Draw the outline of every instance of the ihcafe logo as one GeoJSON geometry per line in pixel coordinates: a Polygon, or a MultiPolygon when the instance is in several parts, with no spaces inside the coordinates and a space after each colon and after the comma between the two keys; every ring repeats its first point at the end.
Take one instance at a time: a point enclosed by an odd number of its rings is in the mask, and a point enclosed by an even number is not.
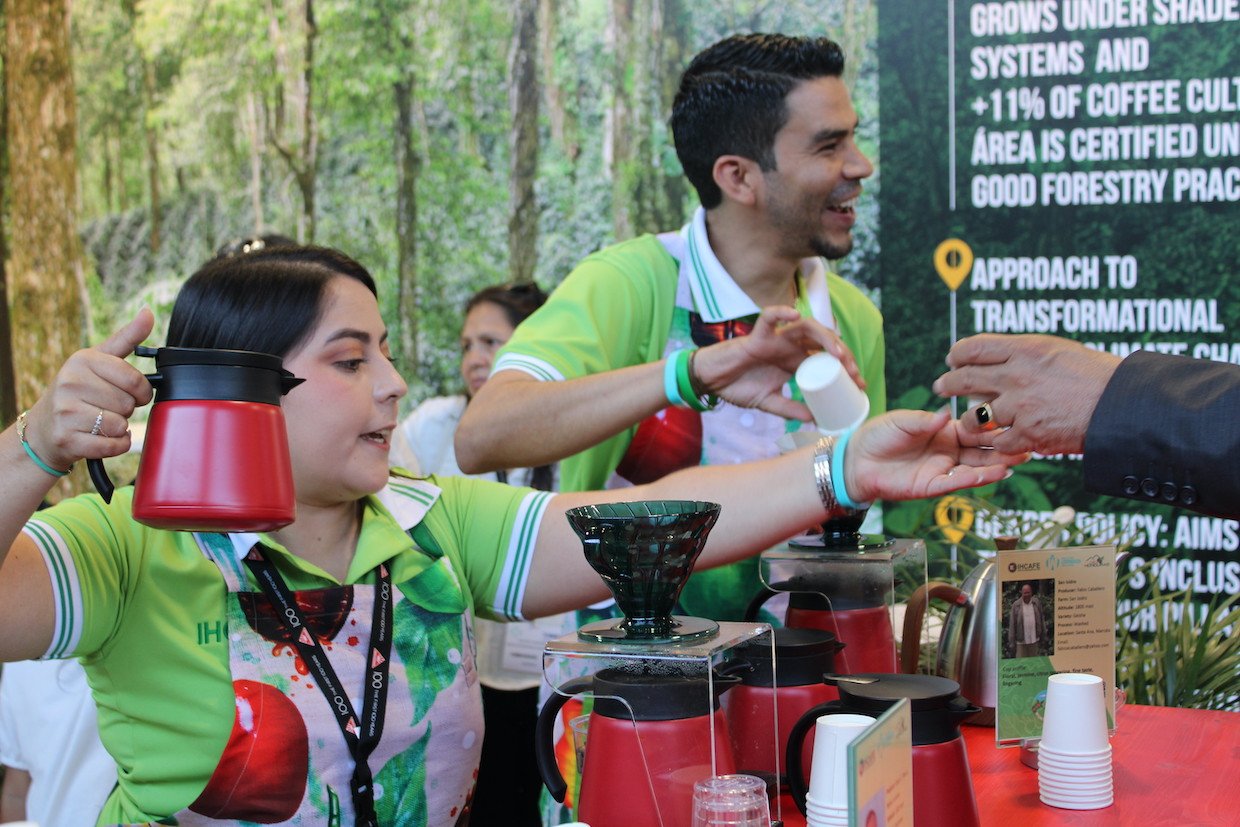
{"type": "Polygon", "coordinates": [[[1008,565],[1008,570],[1010,573],[1036,571],[1041,571],[1041,564],[1037,562],[1020,563],[1016,562],[1010,562],[1008,565]]]}

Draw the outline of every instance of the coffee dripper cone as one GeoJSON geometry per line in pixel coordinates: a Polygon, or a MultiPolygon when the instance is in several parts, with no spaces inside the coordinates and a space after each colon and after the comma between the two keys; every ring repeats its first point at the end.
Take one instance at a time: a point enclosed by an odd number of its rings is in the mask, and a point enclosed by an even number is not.
{"type": "Polygon", "coordinates": [[[718,624],[708,619],[672,615],[673,608],[719,514],[720,506],[713,502],[661,500],[596,504],[567,510],[566,517],[582,542],[586,560],[610,589],[624,617],[587,624],[577,632],[580,640],[603,643],[672,643],[706,638],[718,633],[718,624]]]}

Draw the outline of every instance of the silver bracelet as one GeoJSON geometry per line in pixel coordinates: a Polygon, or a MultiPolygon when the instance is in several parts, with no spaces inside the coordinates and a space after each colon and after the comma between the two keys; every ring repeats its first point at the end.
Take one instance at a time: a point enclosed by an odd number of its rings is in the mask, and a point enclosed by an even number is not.
{"type": "Polygon", "coordinates": [[[824,436],[816,443],[813,461],[813,468],[816,486],[822,505],[829,516],[840,510],[832,482],[831,463],[836,437],[832,436],[824,436]]]}

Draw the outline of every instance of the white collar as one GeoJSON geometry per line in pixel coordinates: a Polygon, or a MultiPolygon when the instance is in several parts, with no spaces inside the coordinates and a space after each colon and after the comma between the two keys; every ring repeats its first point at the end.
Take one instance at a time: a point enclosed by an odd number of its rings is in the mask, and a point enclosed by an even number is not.
{"type": "MultiPolygon", "coordinates": [[[[707,232],[704,207],[699,206],[688,223],[679,231],[685,246],[684,254],[679,257],[681,274],[687,277],[696,311],[706,322],[715,323],[758,314],[761,308],[745,293],[719,261],[710,244],[707,232]]],[[[811,257],[800,261],[800,275],[805,287],[808,304],[814,318],[829,328],[835,328],[824,264],[821,258],[811,257]]]]}
{"type": "MultiPolygon", "coordinates": [[[[441,489],[424,479],[416,479],[403,476],[391,476],[388,485],[373,495],[389,512],[402,530],[407,531],[420,523],[441,493],[441,489]]],[[[261,539],[259,534],[251,532],[240,532],[225,535],[231,543],[236,560],[243,560],[261,539]]]]}

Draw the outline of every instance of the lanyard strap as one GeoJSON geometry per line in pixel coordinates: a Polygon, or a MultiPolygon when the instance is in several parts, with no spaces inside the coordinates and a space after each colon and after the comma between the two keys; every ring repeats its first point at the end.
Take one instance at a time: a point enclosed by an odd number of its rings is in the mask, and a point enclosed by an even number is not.
{"type": "Polygon", "coordinates": [[[367,760],[380,740],[384,724],[392,630],[390,573],[386,565],[379,565],[369,645],[369,663],[363,695],[362,713],[359,719],[318,638],[311,632],[292,594],[268,557],[262,543],[256,543],[244,560],[256,578],[263,592],[283,620],[303,661],[313,674],[337,721],[355,765],[351,781],[351,790],[356,822],[359,827],[375,827],[377,820],[374,807],[373,777],[367,760]]]}

